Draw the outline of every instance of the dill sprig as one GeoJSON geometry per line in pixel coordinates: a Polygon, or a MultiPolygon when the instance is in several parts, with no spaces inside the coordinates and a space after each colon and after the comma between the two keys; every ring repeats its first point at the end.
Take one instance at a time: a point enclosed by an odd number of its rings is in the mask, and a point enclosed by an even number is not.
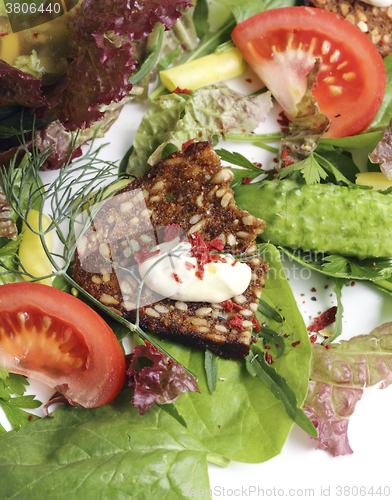
{"type": "MultiPolygon", "coordinates": [[[[140,327],[138,322],[134,324],[107,307],[92,296],[77,283],[68,272],[72,265],[75,251],[84,232],[91,224],[94,216],[111,192],[109,188],[119,180],[117,175],[118,167],[115,162],[106,161],[99,158],[99,154],[104,145],[94,148],[94,136],[87,151],[79,158],[72,160],[71,152],[58,172],[57,178],[51,183],[43,184],[40,177],[39,172],[52,152],[53,145],[40,152],[33,137],[33,145],[30,152],[24,139],[20,141],[25,154],[23,161],[18,165],[16,155],[12,160],[8,169],[2,166],[1,171],[6,198],[16,216],[35,234],[39,236],[43,248],[52,266],[53,272],[47,276],[34,276],[28,272],[18,256],[15,257],[12,268],[0,259],[1,276],[5,276],[11,272],[35,282],[50,277],[60,277],[93,305],[139,336],[144,342],[148,342],[165,356],[174,359],[140,327]],[[48,249],[45,237],[51,230],[55,233],[60,243],[58,252],[48,249]],[[39,229],[32,227],[27,218],[32,209],[38,209],[39,229]],[[44,230],[43,217],[46,211],[51,223],[44,230]]],[[[75,148],[77,134],[72,141],[71,151],[75,148]]],[[[196,378],[191,372],[184,367],[189,374],[196,378]]]]}

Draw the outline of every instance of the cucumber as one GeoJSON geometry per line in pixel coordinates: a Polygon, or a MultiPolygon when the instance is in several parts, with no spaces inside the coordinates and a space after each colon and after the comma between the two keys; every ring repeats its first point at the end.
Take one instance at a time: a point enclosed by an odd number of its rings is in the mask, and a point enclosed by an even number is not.
{"type": "Polygon", "coordinates": [[[324,253],[333,253],[361,258],[390,258],[392,254],[392,195],[364,189],[328,184],[304,185],[291,180],[273,180],[245,185],[238,185],[233,188],[237,205],[241,208],[266,221],[267,225],[262,235],[263,239],[274,244],[302,250],[324,253]]]}

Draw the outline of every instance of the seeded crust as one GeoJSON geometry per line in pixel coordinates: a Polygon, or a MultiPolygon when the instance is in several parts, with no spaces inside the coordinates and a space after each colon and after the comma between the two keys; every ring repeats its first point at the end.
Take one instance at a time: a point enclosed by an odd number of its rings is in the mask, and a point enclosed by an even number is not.
{"type": "Polygon", "coordinates": [[[347,0],[343,1],[339,0],[305,0],[305,4],[312,7],[321,8],[325,10],[333,12],[340,15],[353,24],[359,27],[372,41],[376,46],[383,58],[392,52],[392,7],[375,7],[359,0],[347,0]]]}
{"type": "MultiPolygon", "coordinates": [[[[232,177],[230,170],[221,168],[220,160],[209,142],[191,144],[184,152],[176,152],[150,169],[144,176],[133,181],[103,205],[94,219],[93,223],[82,237],[75,256],[74,279],[93,296],[120,315],[134,322],[136,315],[137,283],[130,273],[121,268],[137,269],[129,247],[131,243],[133,251],[153,245],[162,240],[161,228],[171,224],[178,224],[188,235],[196,231],[208,242],[218,236],[225,244],[224,251],[235,255],[246,251],[251,253],[256,250],[255,239],[265,226],[265,222],[238,208],[235,204],[230,184],[232,177]],[[114,267],[110,262],[118,263],[114,267]]],[[[140,297],[139,320],[142,328],[187,345],[205,349],[209,348],[225,358],[240,359],[248,354],[252,336],[253,321],[265,280],[267,265],[256,253],[247,263],[253,272],[250,284],[244,293],[230,300],[243,308],[234,308],[231,313],[222,304],[202,302],[181,302],[162,297],[144,286],[140,297]],[[243,319],[241,327],[229,325],[236,313],[243,319]]]]}

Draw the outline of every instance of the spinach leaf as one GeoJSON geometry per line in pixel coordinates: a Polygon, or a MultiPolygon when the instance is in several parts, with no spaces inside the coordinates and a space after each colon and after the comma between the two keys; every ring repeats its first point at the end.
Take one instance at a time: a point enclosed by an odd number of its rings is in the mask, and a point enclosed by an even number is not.
{"type": "MultiPolygon", "coordinates": [[[[93,500],[97,498],[124,498],[157,500],[163,498],[182,499],[184,488],[209,489],[207,469],[208,451],[179,423],[160,409],[154,407],[142,418],[131,402],[132,392],[125,389],[113,403],[94,409],[75,408],[63,406],[53,412],[54,419],[45,418],[22,428],[17,432],[12,431],[0,436],[0,489],[3,498],[54,498],[58,500],[78,499],[93,500]]],[[[221,458],[220,463],[226,465],[227,461],[221,458]]]]}
{"type": "MultiPolygon", "coordinates": [[[[238,361],[219,359],[219,377],[215,394],[209,392],[204,365],[204,353],[195,349],[190,349],[173,342],[160,340],[153,338],[177,360],[197,376],[200,393],[185,393],[176,402],[177,409],[184,418],[191,433],[198,436],[202,444],[212,452],[222,455],[234,460],[253,463],[267,460],[279,454],[293,424],[283,404],[256,378],[251,376],[247,371],[245,361],[238,361]],[[245,444],[250,442],[254,444],[250,447],[245,444]]],[[[266,245],[263,257],[269,265],[270,269],[262,297],[269,305],[274,304],[284,319],[283,323],[276,323],[277,329],[273,320],[269,320],[268,326],[278,333],[282,330],[296,342],[301,341],[294,347],[288,342],[285,353],[276,364],[276,372],[289,383],[297,398],[298,406],[302,404],[307,392],[310,357],[310,342],[304,323],[283,270],[278,250],[273,245],[266,245]]]]}

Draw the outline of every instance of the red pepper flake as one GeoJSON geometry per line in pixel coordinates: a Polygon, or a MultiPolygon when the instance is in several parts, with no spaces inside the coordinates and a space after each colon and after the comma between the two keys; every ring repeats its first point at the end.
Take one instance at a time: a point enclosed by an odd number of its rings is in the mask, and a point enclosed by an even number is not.
{"type": "Polygon", "coordinates": [[[329,285],[325,285],[324,288],[324,289],[328,289],[329,285]]]}
{"type": "Polygon", "coordinates": [[[278,158],[276,157],[274,157],[273,160],[275,163],[278,163],[278,158]]]}
{"type": "Polygon", "coordinates": [[[280,344],[275,344],[277,345],[275,346],[279,348],[280,346],[280,344]]]}
{"type": "Polygon", "coordinates": [[[311,325],[307,327],[307,330],[311,332],[317,332],[324,329],[327,326],[335,322],[336,318],[337,307],[335,306],[334,306],[322,313],[319,317],[315,317],[314,319],[315,321],[311,325]]]}
{"type": "Polygon", "coordinates": [[[249,83],[252,83],[252,79],[250,78],[246,78],[245,81],[249,83]]]}
{"type": "Polygon", "coordinates": [[[300,340],[298,341],[296,341],[291,344],[294,348],[295,347],[300,344],[300,340]]]}
{"type": "Polygon", "coordinates": [[[306,295],[303,293],[301,293],[301,297],[304,297],[306,295]]]}
{"type": "Polygon", "coordinates": [[[379,42],[380,45],[384,45],[385,42],[382,38],[379,42]]]}
{"type": "Polygon", "coordinates": [[[145,314],[145,310],[144,307],[140,307],[140,310],[141,314],[145,315],[143,314],[145,314]]]}
{"type": "Polygon", "coordinates": [[[238,327],[241,331],[244,330],[243,325],[242,327],[243,318],[240,313],[235,313],[233,319],[232,318],[229,322],[229,326],[231,326],[238,327]]]}
{"type": "Polygon", "coordinates": [[[212,240],[207,242],[207,247],[209,251],[213,251],[222,252],[224,248],[224,242],[218,237],[216,237],[212,240]]]}
{"type": "Polygon", "coordinates": [[[311,343],[315,343],[317,339],[317,335],[315,334],[311,336],[310,337],[310,341],[311,343]]]}
{"type": "Polygon", "coordinates": [[[270,350],[270,346],[266,345],[264,346],[266,350],[270,350]]]}
{"type": "Polygon", "coordinates": [[[235,260],[234,260],[232,264],[231,264],[233,268],[237,263],[239,261],[235,260]]]}
{"type": "Polygon", "coordinates": [[[8,32],[4,33],[0,33],[0,37],[7,36],[8,34],[8,32]]]}
{"type": "Polygon", "coordinates": [[[36,32],[32,35],[36,38],[38,38],[39,34],[40,33],[36,32]]]}
{"type": "Polygon", "coordinates": [[[273,362],[273,357],[268,353],[266,353],[265,356],[266,361],[270,366],[273,362]]]}
{"type": "Polygon", "coordinates": [[[350,284],[351,287],[355,286],[355,282],[353,280],[350,284]]]}
{"type": "Polygon", "coordinates": [[[180,230],[180,226],[176,224],[170,224],[165,227],[165,231],[163,241],[165,242],[169,242],[173,240],[177,237],[179,236],[180,230]]]}
{"type": "Polygon", "coordinates": [[[183,282],[179,277],[177,273],[172,273],[172,275],[176,282],[180,283],[184,283],[183,282]]]}
{"type": "Polygon", "coordinates": [[[185,261],[185,266],[188,271],[189,271],[195,268],[196,266],[192,263],[189,261],[185,261]]]}
{"type": "Polygon", "coordinates": [[[315,292],[317,291],[315,287],[313,287],[310,291],[314,293],[315,292]]]}
{"type": "Polygon", "coordinates": [[[369,267],[374,268],[376,267],[376,266],[375,262],[374,264],[373,264],[369,267]]]}
{"type": "Polygon", "coordinates": [[[211,257],[206,243],[199,233],[198,231],[197,231],[189,235],[189,240],[192,246],[192,254],[197,260],[197,264],[198,268],[196,274],[197,277],[202,280],[204,276],[204,265],[211,262],[211,257]]]}
{"type": "Polygon", "coordinates": [[[284,149],[281,155],[281,159],[283,159],[287,158],[288,154],[290,153],[290,149],[289,148],[285,148],[287,149],[284,149]]]}
{"type": "Polygon", "coordinates": [[[250,177],[244,177],[242,180],[242,184],[247,185],[252,181],[252,178],[250,177]]]}
{"type": "Polygon", "coordinates": [[[33,415],[30,414],[28,418],[30,420],[28,421],[33,421],[33,415]]]}
{"type": "Polygon", "coordinates": [[[231,301],[223,301],[219,304],[222,305],[228,312],[232,312],[234,308],[236,308],[240,310],[245,310],[246,308],[242,306],[231,301]]]}
{"type": "Polygon", "coordinates": [[[227,263],[227,260],[223,257],[217,254],[213,254],[212,256],[211,254],[211,259],[213,262],[217,262],[218,261],[223,263],[227,263]]]}
{"type": "Polygon", "coordinates": [[[257,332],[255,333],[259,333],[261,330],[261,326],[256,316],[254,316],[252,321],[254,329],[257,332]]]}
{"type": "Polygon", "coordinates": [[[293,164],[293,161],[292,160],[288,158],[284,163],[283,162],[282,168],[284,168],[288,166],[293,164]]]}
{"type": "Polygon", "coordinates": [[[330,349],[333,347],[329,344],[328,344],[326,345],[325,346],[326,349],[330,349]]]}
{"type": "Polygon", "coordinates": [[[188,147],[194,143],[195,139],[196,138],[193,138],[188,141],[184,143],[183,142],[182,148],[183,153],[188,147]]]}
{"type": "Polygon", "coordinates": [[[188,95],[191,93],[191,90],[187,89],[182,89],[178,87],[177,88],[172,91],[172,92],[178,94],[176,93],[180,93],[188,95]]]}
{"type": "Polygon", "coordinates": [[[139,265],[149,258],[150,258],[156,255],[161,251],[158,249],[152,253],[148,247],[146,247],[134,253],[133,255],[136,261],[139,265]]]}
{"type": "Polygon", "coordinates": [[[246,129],[242,129],[242,132],[245,133],[247,132],[246,129]]]}
{"type": "Polygon", "coordinates": [[[261,169],[262,167],[262,163],[258,162],[253,162],[253,164],[257,167],[261,169]]]}

